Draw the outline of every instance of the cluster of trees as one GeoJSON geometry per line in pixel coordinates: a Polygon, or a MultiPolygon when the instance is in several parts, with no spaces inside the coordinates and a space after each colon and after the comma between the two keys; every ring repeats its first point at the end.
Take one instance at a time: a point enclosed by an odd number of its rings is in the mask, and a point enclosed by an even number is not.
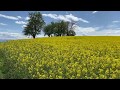
{"type": "Polygon", "coordinates": [[[56,36],[75,36],[76,35],[73,29],[74,28],[69,28],[69,22],[61,21],[57,22],[52,22],[44,27],[44,30],[43,28],[44,35],[49,35],[47,36],[52,37],[53,35],[56,36]]]}
{"type": "Polygon", "coordinates": [[[23,31],[24,35],[29,35],[29,36],[31,35],[34,39],[36,36],[36,35],[40,34],[41,30],[44,32],[44,36],[47,35],[50,37],[55,36],[75,36],[76,34],[73,29],[73,24],[74,26],[73,22],[72,24],[69,22],[62,21],[54,22],[49,23],[51,24],[45,25],[45,23],[43,19],[42,14],[39,12],[31,12],[33,13],[29,13],[29,18],[31,19],[29,19],[27,24],[23,31]]]}

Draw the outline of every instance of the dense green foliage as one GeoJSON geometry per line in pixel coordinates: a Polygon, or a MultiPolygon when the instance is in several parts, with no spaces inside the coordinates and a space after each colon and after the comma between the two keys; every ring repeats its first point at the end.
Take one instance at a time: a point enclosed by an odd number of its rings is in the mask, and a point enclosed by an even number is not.
{"type": "Polygon", "coordinates": [[[43,19],[42,14],[39,12],[33,12],[29,13],[29,18],[31,19],[29,19],[27,24],[25,28],[24,26],[23,34],[25,35],[32,36],[33,38],[37,37],[35,36],[41,33],[41,29],[42,31],[43,29],[44,35],[49,35],[47,36],[52,37],[52,35],[57,36],[75,36],[76,34],[74,30],[73,29],[73,24],[74,26],[73,22],[66,22],[62,20],[63,21],[53,22],[52,22],[44,27],[45,23],[43,19]]]}
{"type": "MultiPolygon", "coordinates": [[[[76,34],[74,30],[72,29],[74,28],[69,28],[69,24],[71,24],[69,22],[61,21],[57,22],[52,22],[44,27],[43,31],[45,35],[48,35],[49,37],[53,35],[52,34],[55,36],[75,36],[76,34]]],[[[72,26],[71,25],[71,27],[72,27],[72,26]]]]}
{"type": "Polygon", "coordinates": [[[63,78],[69,79],[67,78],[74,79],[120,79],[120,37],[112,37],[106,36],[100,37],[78,36],[80,37],[75,36],[73,37],[58,37],[34,39],[22,40],[15,40],[7,42],[0,44],[0,55],[2,55],[2,61],[4,61],[2,67],[2,71],[4,74],[4,78],[14,78],[12,79],[19,78],[31,78],[29,79],[35,78],[44,79],[48,78],[53,79],[53,78],[58,79],[60,78],[65,79],[63,78]]]}
{"type": "Polygon", "coordinates": [[[43,19],[42,14],[39,12],[32,12],[28,14],[30,15],[29,16],[30,20],[29,18],[27,25],[24,29],[23,31],[24,35],[31,35],[34,39],[36,36],[36,35],[40,34],[41,30],[45,24],[44,20],[43,19]]]}

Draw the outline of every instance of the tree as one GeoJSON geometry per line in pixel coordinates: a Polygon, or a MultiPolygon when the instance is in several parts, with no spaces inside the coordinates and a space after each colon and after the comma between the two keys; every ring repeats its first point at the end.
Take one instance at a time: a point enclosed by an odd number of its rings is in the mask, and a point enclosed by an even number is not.
{"type": "Polygon", "coordinates": [[[71,30],[69,31],[68,32],[68,36],[75,36],[76,35],[75,31],[71,30]]]}
{"type": "Polygon", "coordinates": [[[57,24],[59,25],[58,30],[59,28],[59,36],[65,36],[65,34],[66,34],[68,30],[68,26],[67,22],[63,21],[61,21],[57,24]]]}
{"type": "Polygon", "coordinates": [[[33,12],[29,13],[29,18],[31,19],[29,19],[27,24],[23,31],[24,35],[31,35],[34,39],[36,36],[36,35],[40,34],[41,30],[45,24],[45,22],[44,21],[41,13],[36,11],[37,12],[33,12]]]}
{"type": "Polygon", "coordinates": [[[43,36],[48,35],[49,37],[52,36],[52,34],[55,34],[55,24],[56,23],[52,22],[51,23],[45,26],[43,30],[44,34],[45,35],[43,36]]]}
{"type": "Polygon", "coordinates": [[[48,37],[52,36],[53,33],[54,35],[55,36],[75,36],[76,34],[73,29],[73,23],[71,26],[69,22],[61,21],[58,22],[51,22],[50,24],[46,25],[44,29],[43,30],[44,34],[50,36],[48,37]]]}
{"type": "Polygon", "coordinates": [[[43,32],[44,32],[44,36],[47,35],[48,35],[50,38],[51,34],[53,34],[52,30],[52,26],[50,25],[48,25],[44,27],[43,32]]]}
{"type": "Polygon", "coordinates": [[[67,22],[68,26],[67,32],[67,36],[75,36],[76,34],[74,30],[74,27],[76,23],[75,21],[70,21],[72,22],[67,22]]]}
{"type": "Polygon", "coordinates": [[[53,21],[51,25],[53,26],[53,30],[54,34],[53,32],[54,36],[65,36],[68,30],[68,23],[64,21],[58,21],[60,22],[56,22],[54,23],[53,21]]]}

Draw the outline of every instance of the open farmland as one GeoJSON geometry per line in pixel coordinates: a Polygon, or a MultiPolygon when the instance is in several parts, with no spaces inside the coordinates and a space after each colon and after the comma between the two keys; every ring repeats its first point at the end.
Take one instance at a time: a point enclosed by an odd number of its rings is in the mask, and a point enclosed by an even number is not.
{"type": "Polygon", "coordinates": [[[17,40],[13,40],[1,43],[0,44],[0,70],[3,74],[5,76],[1,76],[2,78],[19,79],[70,79],[120,79],[120,37],[114,36],[71,36],[67,37],[59,37],[43,38],[29,39],[17,40]]]}

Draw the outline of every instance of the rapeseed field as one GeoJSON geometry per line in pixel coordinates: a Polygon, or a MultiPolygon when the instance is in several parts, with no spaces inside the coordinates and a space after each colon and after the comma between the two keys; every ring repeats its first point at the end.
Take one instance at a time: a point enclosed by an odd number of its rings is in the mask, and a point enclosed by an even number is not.
{"type": "Polygon", "coordinates": [[[31,39],[11,40],[6,42],[0,43],[0,61],[3,63],[0,63],[0,67],[5,79],[120,79],[120,37],[116,36],[66,36],[64,37],[54,37],[46,38],[48,37],[42,38],[31,39]]]}

